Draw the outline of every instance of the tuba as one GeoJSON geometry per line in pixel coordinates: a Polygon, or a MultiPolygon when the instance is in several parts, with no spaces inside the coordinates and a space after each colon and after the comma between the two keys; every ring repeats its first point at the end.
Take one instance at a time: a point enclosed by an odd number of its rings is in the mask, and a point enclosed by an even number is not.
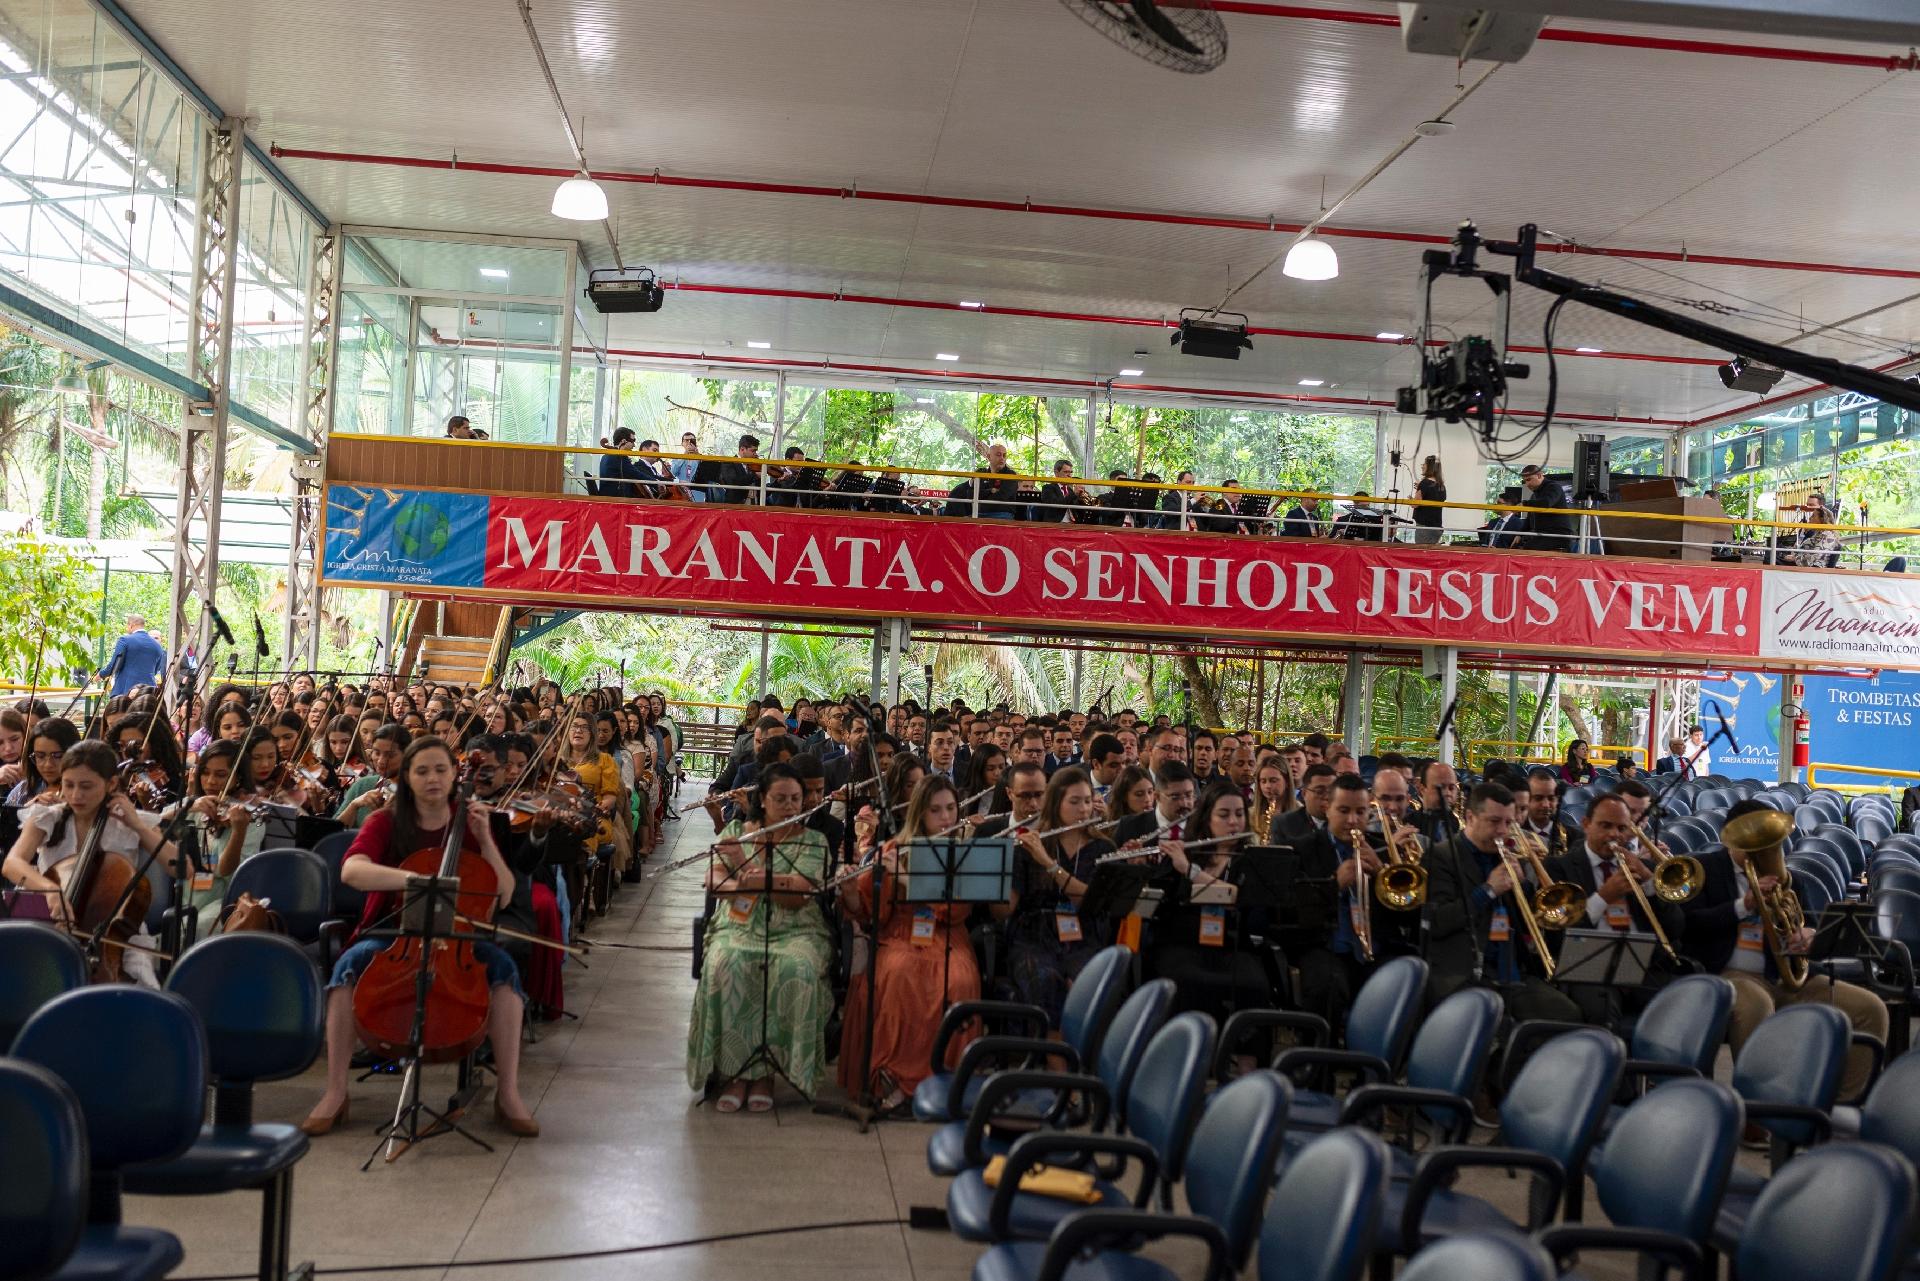
{"type": "Polygon", "coordinates": [[[1789,951],[1793,939],[1805,924],[1804,910],[1791,886],[1792,876],[1784,861],[1784,840],[1794,827],[1792,815],[1771,809],[1742,816],[1727,824],[1722,833],[1722,843],[1729,851],[1738,850],[1746,856],[1747,874],[1754,885],[1763,877],[1776,877],[1778,885],[1760,896],[1760,915],[1782,987],[1797,991],[1807,981],[1811,967],[1807,956],[1789,951]]]}

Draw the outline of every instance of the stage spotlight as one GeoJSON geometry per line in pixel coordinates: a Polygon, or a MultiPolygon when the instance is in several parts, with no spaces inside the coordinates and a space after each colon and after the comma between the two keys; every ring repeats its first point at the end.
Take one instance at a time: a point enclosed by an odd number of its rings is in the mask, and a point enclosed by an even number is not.
{"type": "Polygon", "coordinates": [[[1182,310],[1178,328],[1170,343],[1178,347],[1183,354],[1222,359],[1238,359],[1241,351],[1251,349],[1252,343],[1247,331],[1247,318],[1244,314],[1225,312],[1206,315],[1195,307],[1182,310]],[[1230,321],[1224,317],[1237,317],[1237,323],[1230,321]]]}
{"type": "Polygon", "coordinates": [[[1717,372],[1721,381],[1726,388],[1763,394],[1770,391],[1784,376],[1784,371],[1776,367],[1742,357],[1736,357],[1728,363],[1718,366],[1717,372]]]}
{"type": "Polygon", "coordinates": [[[601,313],[648,313],[661,311],[664,301],[664,291],[650,268],[640,267],[629,269],[598,269],[590,272],[587,293],[589,299],[601,313]]]}

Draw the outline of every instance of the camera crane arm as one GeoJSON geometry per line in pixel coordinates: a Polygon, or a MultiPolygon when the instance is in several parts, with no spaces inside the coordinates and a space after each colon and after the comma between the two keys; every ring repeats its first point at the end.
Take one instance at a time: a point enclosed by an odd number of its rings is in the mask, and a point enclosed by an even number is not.
{"type": "Polygon", "coordinates": [[[1625,319],[1846,390],[1920,413],[1920,385],[1879,371],[1773,344],[1541,268],[1536,263],[1538,230],[1534,223],[1522,226],[1515,241],[1481,240],[1470,222],[1463,225],[1455,240],[1456,250],[1478,244],[1489,253],[1513,257],[1517,265],[1513,274],[1516,281],[1625,319]]]}

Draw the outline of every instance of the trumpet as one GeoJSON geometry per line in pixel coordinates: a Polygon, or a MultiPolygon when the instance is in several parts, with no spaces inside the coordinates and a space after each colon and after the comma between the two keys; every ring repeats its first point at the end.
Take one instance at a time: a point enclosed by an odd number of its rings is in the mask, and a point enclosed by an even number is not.
{"type": "Polygon", "coordinates": [[[1377,800],[1372,802],[1372,809],[1380,824],[1388,855],[1387,864],[1375,880],[1374,895],[1381,905],[1393,910],[1414,910],[1424,905],[1427,895],[1427,873],[1415,855],[1402,856],[1390,822],[1377,800]]]}
{"type": "Polygon", "coordinates": [[[1636,824],[1629,820],[1629,827],[1640,851],[1650,855],[1654,863],[1654,893],[1664,901],[1672,903],[1686,902],[1697,896],[1704,885],[1704,869],[1699,860],[1689,855],[1673,855],[1665,852],[1636,824]]]}

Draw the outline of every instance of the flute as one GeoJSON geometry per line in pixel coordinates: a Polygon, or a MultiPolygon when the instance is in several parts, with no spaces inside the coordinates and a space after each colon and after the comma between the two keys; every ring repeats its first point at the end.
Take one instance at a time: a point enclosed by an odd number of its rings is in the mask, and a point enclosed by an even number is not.
{"type": "MultiPolygon", "coordinates": [[[[971,815],[930,834],[930,838],[943,836],[981,820],[985,816],[971,815]]],[[[958,807],[963,810],[970,804],[987,795],[994,790],[992,786],[981,790],[959,802],[958,807]]]]}
{"type": "MultiPolygon", "coordinates": [[[[1252,839],[1252,834],[1249,830],[1231,835],[1209,838],[1197,841],[1181,843],[1183,852],[1187,851],[1252,839]]],[[[1096,859],[1094,867],[1109,862],[1130,860],[1157,854],[1157,849],[1123,849],[1096,859]]]]}
{"type": "Polygon", "coordinates": [[[729,843],[743,844],[756,838],[803,821],[832,804],[834,800],[830,799],[789,818],[748,832],[743,832],[727,841],[718,842],[697,853],[672,862],[660,868],[653,874],[657,877],[687,867],[708,858],[719,850],[722,845],[729,843]]]}

